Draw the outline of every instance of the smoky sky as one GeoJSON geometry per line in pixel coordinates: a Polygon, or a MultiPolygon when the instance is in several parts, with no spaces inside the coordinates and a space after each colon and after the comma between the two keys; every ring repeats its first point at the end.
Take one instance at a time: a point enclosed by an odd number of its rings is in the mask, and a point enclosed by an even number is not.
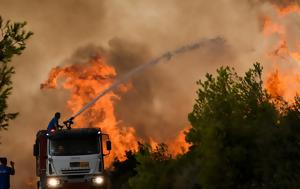
{"type": "MultiPolygon", "coordinates": [[[[151,137],[157,140],[162,141],[176,136],[181,129],[183,125],[186,125],[186,114],[180,113],[184,111],[188,112],[190,107],[186,106],[185,92],[174,80],[173,76],[163,73],[165,72],[154,67],[138,75],[131,79],[132,89],[125,93],[120,93],[121,99],[116,101],[116,112],[117,118],[134,127],[140,137],[147,139],[147,137],[151,137]],[[186,107],[186,111],[182,109],[186,107]]],[[[142,63],[146,63],[151,58],[151,54],[145,46],[139,44],[135,44],[119,39],[113,39],[109,42],[110,46],[110,50],[108,56],[109,63],[115,67],[117,72],[121,76],[128,72],[142,63]]],[[[204,54],[202,47],[197,53],[202,55],[205,60],[212,56],[205,57],[205,54],[210,51],[219,53],[217,63],[222,58],[227,59],[228,57],[230,47],[227,46],[221,42],[209,42],[204,45],[205,52],[204,54]]],[[[186,67],[191,67],[201,69],[199,65],[202,62],[196,62],[191,64],[185,64],[186,67]]],[[[180,72],[182,73],[177,76],[184,80],[188,77],[188,73],[180,72]]],[[[172,66],[172,63],[165,63],[165,67],[172,66]]]]}
{"type": "Polygon", "coordinates": [[[300,0],[262,0],[265,2],[269,2],[282,8],[284,8],[291,5],[298,5],[296,6],[300,5],[300,0]]]}
{"type": "MultiPolygon", "coordinates": [[[[271,2],[286,7],[286,2],[299,3],[299,1],[264,1],[264,4],[238,0],[218,1],[194,0],[189,1],[175,0],[147,0],[143,1],[135,0],[66,0],[62,1],[44,0],[0,0],[0,15],[5,19],[10,19],[14,21],[28,21],[27,29],[33,31],[35,35],[27,42],[27,48],[22,55],[14,58],[13,63],[16,68],[13,93],[9,100],[9,110],[20,112],[20,116],[13,122],[8,131],[1,131],[1,137],[0,154],[16,161],[17,174],[13,179],[13,187],[23,189],[30,188],[28,182],[35,179],[35,163],[32,154],[32,148],[36,131],[47,126],[48,122],[56,111],[63,111],[63,118],[70,116],[70,112],[66,109],[66,102],[69,97],[69,92],[62,90],[53,90],[41,91],[40,86],[47,78],[51,68],[68,64],[74,64],[83,63],[95,56],[105,56],[109,64],[114,67],[119,75],[124,74],[133,68],[148,61],[164,52],[192,42],[207,38],[222,37],[226,42],[221,44],[208,44],[205,48],[179,56],[169,62],[158,65],[135,77],[130,81],[134,87],[126,93],[118,93],[121,98],[115,102],[116,106],[116,116],[119,121],[135,128],[139,137],[156,139],[159,143],[176,136],[178,132],[188,125],[187,114],[192,111],[197,86],[196,81],[203,78],[206,72],[215,73],[215,69],[222,65],[235,66],[239,72],[244,72],[255,62],[265,60],[263,55],[268,44],[262,43],[263,39],[261,32],[261,20],[262,12],[273,12],[271,2]]],[[[262,65],[268,67],[267,62],[262,65]]]]}
{"type": "MultiPolygon", "coordinates": [[[[115,99],[115,112],[118,120],[127,125],[134,127],[138,136],[145,140],[151,138],[160,141],[165,141],[176,136],[183,126],[187,125],[186,114],[182,114],[183,108],[186,108],[185,112],[189,111],[191,107],[186,105],[185,93],[174,79],[170,74],[162,74],[164,71],[154,66],[130,79],[129,83],[131,84],[130,90],[124,93],[117,90],[114,92],[121,98],[115,99]]],[[[145,64],[155,56],[151,52],[150,48],[143,44],[130,42],[124,39],[114,38],[108,42],[108,47],[89,45],[80,48],[68,59],[64,62],[65,66],[72,64],[87,64],[93,57],[104,57],[109,65],[113,66],[117,73],[116,79],[120,78],[127,73],[141,64],[145,64]]],[[[233,59],[230,47],[221,39],[219,40],[210,40],[203,45],[196,53],[211,63],[217,62],[228,59],[233,59]],[[212,52],[217,52],[219,55],[215,57],[211,56],[212,52]]],[[[190,67],[201,70],[201,62],[192,62],[184,64],[187,70],[190,67]]],[[[179,76],[183,80],[189,77],[192,71],[184,72],[181,71],[179,76]]],[[[180,68],[172,67],[173,71],[180,68]]],[[[167,67],[172,65],[164,65],[167,67]]],[[[161,63],[168,64],[170,63],[161,63]]]]}

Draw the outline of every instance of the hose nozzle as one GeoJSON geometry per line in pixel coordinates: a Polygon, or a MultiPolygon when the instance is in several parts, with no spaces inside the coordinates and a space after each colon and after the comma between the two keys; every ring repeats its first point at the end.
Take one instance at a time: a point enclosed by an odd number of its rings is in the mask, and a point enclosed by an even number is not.
{"type": "Polygon", "coordinates": [[[75,117],[70,117],[69,119],[63,122],[63,123],[66,127],[67,129],[71,129],[71,125],[74,124],[74,120],[73,122],[74,118],[75,117]]]}

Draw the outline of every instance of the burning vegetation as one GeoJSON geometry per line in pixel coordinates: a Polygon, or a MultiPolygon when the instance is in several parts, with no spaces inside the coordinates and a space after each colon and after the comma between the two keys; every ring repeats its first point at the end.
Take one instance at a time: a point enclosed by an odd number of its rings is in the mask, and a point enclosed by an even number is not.
{"type": "MultiPolygon", "coordinates": [[[[267,41],[273,41],[265,57],[272,62],[272,68],[268,70],[263,85],[261,65],[257,64],[243,76],[239,76],[234,70],[227,67],[220,68],[215,76],[208,74],[205,81],[199,81],[196,101],[193,110],[189,115],[190,126],[186,127],[175,139],[163,141],[168,145],[161,144],[149,135],[140,137],[133,126],[116,117],[116,103],[123,100],[121,95],[135,90],[135,84],[131,81],[120,86],[117,91],[111,92],[105,96],[75,121],[75,127],[98,127],[112,136],[113,153],[109,160],[114,169],[112,173],[116,188],[195,188],[232,188],[253,186],[259,188],[263,186],[272,187],[284,186],[286,188],[294,188],[298,187],[299,180],[291,178],[293,174],[300,175],[298,171],[280,164],[275,166],[276,162],[285,162],[289,165],[299,165],[291,156],[299,156],[300,150],[297,145],[299,129],[295,125],[299,117],[299,99],[294,97],[300,90],[300,76],[298,71],[300,58],[300,41],[290,39],[290,24],[285,20],[294,14],[300,14],[300,10],[297,3],[280,4],[276,1],[272,1],[276,11],[274,15],[263,15],[261,36],[267,41]],[[288,140],[293,137],[293,141],[288,140]]],[[[83,63],[67,65],[55,68],[51,72],[47,81],[41,85],[41,89],[53,89],[62,88],[70,91],[70,98],[66,105],[73,115],[101,92],[113,84],[118,76],[117,68],[107,62],[106,58],[98,56],[83,63]]]]}
{"type": "Polygon", "coordinates": [[[299,1],[271,1],[276,11],[272,17],[265,16],[263,20],[263,33],[265,37],[265,40],[275,39],[275,44],[267,54],[267,58],[272,61],[273,65],[273,71],[267,74],[266,83],[266,87],[272,96],[280,96],[284,98],[289,101],[293,101],[294,96],[300,92],[300,75],[299,71],[300,61],[300,40],[299,36],[295,35],[293,25],[288,20],[292,19],[293,16],[299,16],[300,14],[299,1]]]}
{"type": "MultiPolygon", "coordinates": [[[[70,98],[67,103],[68,108],[73,115],[80,110],[85,105],[93,99],[97,95],[113,83],[116,76],[115,69],[107,64],[103,58],[97,57],[86,63],[80,64],[75,64],[63,67],[57,67],[52,70],[47,81],[41,85],[41,89],[46,89],[63,88],[70,91],[70,98]]],[[[110,92],[82,115],[77,118],[76,119],[74,127],[96,127],[101,128],[103,132],[108,133],[112,136],[112,142],[114,150],[113,149],[111,158],[117,157],[122,159],[126,150],[130,149],[137,150],[137,137],[133,128],[129,126],[125,126],[119,123],[115,116],[114,109],[114,101],[119,98],[114,92],[110,92]]],[[[129,85],[122,85],[119,89],[124,92],[129,89],[129,85]]]]}
{"type": "MultiPolygon", "coordinates": [[[[70,66],[58,67],[54,68],[50,73],[49,78],[44,84],[41,84],[41,89],[57,89],[62,88],[70,91],[70,98],[67,103],[68,108],[71,112],[73,114],[77,113],[80,109],[92,100],[101,92],[113,84],[117,76],[114,68],[106,63],[104,58],[96,57],[85,63],[69,65],[70,66]]],[[[123,100],[115,92],[110,92],[102,98],[84,113],[76,119],[74,127],[96,127],[101,128],[103,132],[108,133],[112,136],[113,151],[110,157],[109,162],[116,158],[123,160],[125,152],[129,150],[137,151],[138,141],[148,141],[154,149],[158,143],[149,136],[149,138],[144,139],[137,136],[134,128],[121,122],[123,120],[117,120],[115,113],[115,101],[123,100]]],[[[183,130],[174,140],[164,141],[170,144],[170,151],[174,155],[186,152],[189,145],[185,142],[183,130]]],[[[125,93],[129,90],[134,90],[130,82],[127,84],[121,84],[118,89],[118,93],[125,93]]]]}
{"type": "MultiPolygon", "coordinates": [[[[153,13],[149,13],[149,26],[154,23],[155,29],[148,28],[152,33],[143,30],[139,33],[136,29],[141,27],[121,19],[119,27],[129,26],[126,32],[107,21],[112,27],[106,32],[118,30],[123,31],[98,39],[106,41],[109,37],[134,35],[139,37],[128,39],[134,41],[149,34],[149,40],[142,40],[142,44],[148,44],[160,50],[168,46],[166,41],[176,39],[169,45],[177,44],[177,39],[188,40],[203,36],[219,35],[224,30],[224,38],[229,41],[226,52],[217,45],[181,62],[178,74],[175,69],[165,73],[163,68],[159,73],[150,72],[137,79],[121,85],[114,91],[109,93],[93,106],[76,119],[74,127],[98,127],[112,136],[113,151],[108,160],[115,169],[115,178],[123,188],[233,188],[241,187],[272,188],[299,188],[299,136],[299,98],[294,98],[300,91],[300,74],[299,70],[300,52],[299,28],[300,4],[298,0],[253,0],[254,4],[260,6],[250,8],[243,3],[247,1],[230,1],[208,3],[204,1],[178,2],[178,7],[167,4],[159,7],[170,7],[170,14],[165,14],[167,22],[157,22],[161,25],[151,22],[153,13]],[[192,100],[193,91],[186,90],[183,86],[194,81],[182,79],[190,74],[189,69],[199,73],[198,78],[202,75],[200,69],[211,72],[212,66],[234,64],[238,71],[244,69],[243,64],[247,64],[260,57],[265,69],[263,82],[256,77],[260,69],[252,70],[253,78],[242,77],[241,83],[238,75],[232,69],[220,69],[216,76],[209,75],[199,86],[198,97],[194,105],[194,110],[189,116],[190,125],[178,123],[181,126],[168,127],[177,124],[177,116],[184,113],[179,104],[184,104],[187,97],[192,100]],[[175,93],[180,90],[184,91],[172,99],[173,107],[167,108],[157,96],[173,90],[176,84],[180,85],[175,93]],[[155,33],[163,24],[175,31],[168,37],[165,32],[155,33]],[[246,29],[237,28],[239,23],[247,23],[249,17],[254,18],[246,29]],[[153,94],[154,83],[159,83],[159,88],[170,87],[165,90],[153,94]],[[236,89],[231,86],[236,82],[245,88],[235,95],[236,89]],[[202,63],[194,70],[195,64],[185,64],[193,58],[202,63]],[[259,56],[253,56],[248,50],[249,46],[260,53],[259,56]],[[239,32],[248,37],[231,37],[239,32]],[[228,15],[221,19],[223,8],[228,15]],[[246,54],[250,54],[247,60],[240,58],[246,54]],[[274,105],[274,98],[279,99],[280,103],[274,105]],[[226,81],[225,75],[232,79],[230,83],[226,81]],[[267,88],[268,95],[260,92],[267,88]],[[253,38],[256,44],[248,43],[253,38]],[[164,141],[168,146],[159,144],[164,141]],[[239,15],[241,9],[245,15],[239,15]],[[203,54],[209,54],[203,60],[203,54]],[[160,133],[153,137],[153,132],[160,133]],[[173,76],[166,80],[168,74],[173,76]],[[222,53],[231,55],[224,57],[222,53]],[[171,23],[176,21],[176,27],[171,23]],[[112,162],[117,157],[119,161],[112,162]],[[172,138],[165,137],[172,134],[172,138]],[[261,22],[256,22],[258,17],[261,22]],[[192,14],[184,14],[188,11],[192,14]],[[156,38],[160,39],[152,43],[156,38]],[[153,117],[159,117],[156,121],[153,117]]],[[[65,64],[52,69],[48,78],[41,86],[42,90],[63,90],[70,94],[64,115],[73,115],[102,91],[108,87],[120,76],[151,57],[147,49],[136,47],[132,48],[132,44],[116,42],[114,38],[110,43],[112,51],[102,56],[90,56],[85,62],[65,64]],[[124,60],[125,64],[119,66],[116,62],[124,60]],[[108,60],[113,53],[114,61],[108,60]]],[[[58,103],[47,102],[49,95],[42,99],[34,96],[30,103],[24,102],[23,116],[31,118],[28,107],[38,101],[39,107],[36,111],[42,110],[43,114],[39,119],[28,119],[27,125],[37,125],[31,129],[16,127],[5,139],[15,146],[23,145],[25,140],[31,141],[33,132],[41,127],[49,114],[51,104],[56,107],[58,103]],[[24,140],[15,140],[19,133],[27,130],[24,140]]],[[[24,148],[27,153],[27,158],[16,156],[24,169],[17,170],[20,177],[15,180],[19,187],[34,188],[36,179],[28,176],[28,170],[34,170],[26,164],[31,160],[31,148],[29,144],[24,148]]],[[[88,20],[94,20],[93,25],[99,24],[95,18],[99,12],[98,8],[91,17],[82,17],[85,13],[77,15],[74,30],[78,29],[77,21],[84,23],[88,20]]],[[[78,30],[79,35],[74,33],[74,38],[62,42],[64,49],[72,49],[64,44],[72,43],[83,35],[86,42],[86,32],[78,30]]],[[[75,15],[66,18],[64,10],[58,16],[67,20],[60,25],[68,25],[75,15]]],[[[15,154],[13,148],[2,145],[4,153],[15,154]]],[[[118,24],[120,15],[109,12],[110,19],[116,18],[118,24]]],[[[101,30],[109,27],[100,24],[101,29],[94,28],[88,32],[101,30]]],[[[57,42],[47,56],[52,57],[51,51],[57,52],[57,42]]],[[[55,38],[65,29],[59,28],[55,34],[55,38]]],[[[63,7],[72,7],[76,4],[72,2],[72,6],[67,3],[63,7]]],[[[109,11],[115,10],[121,11],[110,6],[109,11]]],[[[121,12],[122,17],[130,16],[121,12]]],[[[90,28],[88,24],[80,28],[90,28]]],[[[188,102],[184,105],[192,107],[188,102]]],[[[146,8],[152,7],[146,3],[146,8]]],[[[15,106],[19,108],[18,100],[15,106]]],[[[18,124],[22,125],[24,118],[18,124]]]]}

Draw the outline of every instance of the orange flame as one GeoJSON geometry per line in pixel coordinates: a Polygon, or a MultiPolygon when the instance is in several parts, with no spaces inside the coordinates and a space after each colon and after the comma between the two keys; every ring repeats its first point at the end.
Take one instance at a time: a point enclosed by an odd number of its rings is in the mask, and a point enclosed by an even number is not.
{"type": "Polygon", "coordinates": [[[277,97],[283,96],[284,92],[284,90],[286,90],[282,84],[281,77],[283,77],[278,75],[280,74],[277,69],[276,71],[271,73],[268,77],[266,81],[266,87],[270,93],[272,97],[276,98],[277,97]]]}
{"type": "MultiPolygon", "coordinates": [[[[67,105],[73,114],[80,110],[83,106],[93,99],[96,95],[112,84],[116,75],[116,72],[114,68],[106,64],[103,58],[96,58],[85,64],[76,64],[68,66],[54,68],[50,73],[49,78],[45,83],[41,85],[41,89],[48,88],[60,88],[58,84],[61,78],[63,79],[62,84],[63,88],[68,90],[71,92],[71,96],[67,103],[67,105]]],[[[109,159],[110,163],[114,157],[122,158],[125,150],[132,149],[137,149],[137,145],[136,143],[137,139],[134,128],[125,126],[118,123],[114,114],[114,99],[118,99],[118,96],[112,92],[105,96],[84,113],[80,116],[76,118],[74,127],[96,127],[101,128],[102,131],[110,134],[113,146],[112,154],[109,159]]],[[[128,86],[122,85],[119,91],[126,91],[128,86]]]]}
{"type": "Polygon", "coordinates": [[[285,28],[282,26],[276,23],[272,22],[272,21],[269,17],[265,16],[264,18],[263,16],[263,34],[266,36],[270,36],[272,34],[276,33],[281,34],[285,33],[285,28]]]}
{"type": "MultiPolygon", "coordinates": [[[[179,134],[174,138],[165,141],[165,143],[168,147],[168,151],[167,152],[174,157],[174,156],[183,154],[187,152],[188,152],[189,148],[192,145],[188,143],[187,143],[185,139],[185,134],[191,127],[190,125],[179,132],[179,134]]],[[[149,137],[148,142],[151,148],[152,149],[156,149],[156,147],[160,144],[151,137],[149,137]]]]}
{"type": "MultiPolygon", "coordinates": [[[[71,96],[67,103],[67,107],[74,114],[101,92],[112,84],[116,76],[116,72],[114,68],[105,63],[104,59],[98,57],[85,64],[77,64],[61,67],[56,67],[50,72],[48,80],[45,83],[41,84],[41,89],[52,89],[61,88],[61,86],[71,92],[71,96]]],[[[135,128],[119,123],[114,113],[114,101],[121,98],[114,93],[110,92],[80,116],[76,118],[74,127],[94,127],[101,128],[103,132],[108,133],[112,141],[113,147],[112,153],[108,158],[108,166],[112,161],[116,157],[121,160],[125,158],[124,154],[126,150],[131,150],[137,151],[138,147],[137,141],[140,140],[136,135],[135,128]]],[[[168,141],[168,145],[170,145],[170,152],[174,155],[180,153],[186,152],[188,148],[188,145],[185,141],[183,132],[182,131],[174,141],[168,141]]],[[[119,92],[126,92],[133,87],[131,83],[127,84],[124,84],[119,87],[119,92]]],[[[148,136],[148,141],[154,149],[158,143],[150,136],[148,136]]]]}
{"type": "Polygon", "coordinates": [[[291,13],[300,13],[300,9],[299,5],[295,4],[291,4],[291,5],[284,7],[278,7],[277,9],[278,13],[280,16],[284,16],[291,13]]]}
{"type": "Polygon", "coordinates": [[[300,75],[299,71],[300,67],[300,39],[288,40],[288,27],[284,21],[292,13],[298,14],[300,17],[300,8],[297,4],[293,4],[285,7],[280,7],[273,5],[276,9],[277,14],[273,20],[266,16],[263,18],[264,22],[262,32],[267,41],[269,37],[276,35],[278,39],[277,45],[272,50],[267,53],[267,58],[271,60],[275,68],[273,72],[268,74],[266,81],[266,87],[272,97],[282,97],[289,102],[293,101],[295,95],[300,92],[300,75]]]}
{"type": "Polygon", "coordinates": [[[290,102],[293,101],[296,94],[300,94],[300,74],[294,71],[290,72],[281,71],[277,70],[269,74],[269,75],[266,80],[266,87],[272,97],[276,98],[279,97],[284,97],[284,99],[290,102]]]}
{"type": "Polygon", "coordinates": [[[188,151],[191,144],[187,143],[185,139],[185,133],[192,127],[190,126],[187,127],[181,131],[180,132],[178,136],[173,140],[168,141],[167,143],[169,150],[169,151],[172,155],[183,154],[187,152],[188,151]]]}

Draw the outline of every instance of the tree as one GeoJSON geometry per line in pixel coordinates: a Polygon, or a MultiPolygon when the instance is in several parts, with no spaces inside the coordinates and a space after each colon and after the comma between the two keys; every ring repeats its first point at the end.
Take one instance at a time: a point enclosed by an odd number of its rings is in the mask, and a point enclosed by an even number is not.
{"type": "Polygon", "coordinates": [[[130,150],[131,151],[126,151],[125,154],[126,159],[123,161],[118,160],[120,159],[115,159],[112,165],[113,166],[113,170],[111,171],[110,178],[113,182],[112,187],[114,189],[125,189],[130,188],[128,184],[128,182],[129,178],[134,177],[136,174],[136,169],[135,171],[137,164],[136,157],[136,153],[130,150]]]}
{"type": "Polygon", "coordinates": [[[12,58],[16,55],[20,55],[26,47],[25,41],[34,33],[25,31],[24,28],[27,22],[18,23],[20,22],[11,23],[11,21],[4,21],[0,15],[0,34],[1,32],[0,41],[0,129],[7,129],[10,120],[15,119],[18,113],[8,113],[7,110],[8,107],[7,102],[8,97],[12,91],[12,82],[11,78],[15,71],[14,67],[9,64],[12,58]]]}
{"type": "Polygon", "coordinates": [[[299,110],[300,104],[297,97],[294,104],[290,105],[283,100],[274,100],[263,87],[262,76],[262,68],[259,64],[255,64],[254,67],[247,72],[244,77],[240,77],[234,70],[228,67],[222,67],[216,71],[218,76],[214,77],[210,74],[206,74],[206,81],[198,81],[199,88],[197,92],[197,98],[193,110],[188,116],[192,126],[186,137],[187,141],[193,144],[192,149],[196,157],[194,165],[200,169],[194,176],[198,183],[203,189],[256,188],[262,188],[266,189],[271,188],[299,188],[300,184],[300,166],[299,162],[300,154],[300,125],[299,127],[300,115],[299,110]]]}
{"type": "Polygon", "coordinates": [[[151,188],[164,189],[233,189],[280,189],[284,188],[295,189],[300,188],[300,97],[296,96],[294,102],[288,103],[280,97],[275,99],[264,89],[262,78],[262,67],[257,63],[243,76],[239,76],[233,68],[225,67],[218,69],[216,75],[207,74],[205,80],[197,81],[198,87],[197,96],[193,110],[188,117],[192,127],[187,133],[186,140],[193,145],[186,154],[174,157],[169,156],[166,145],[160,145],[154,150],[147,145],[142,145],[135,155],[136,162],[136,175],[130,178],[128,182],[131,189],[151,188]]]}
{"type": "Polygon", "coordinates": [[[172,165],[171,161],[173,161],[170,154],[168,152],[166,144],[158,144],[156,148],[152,149],[150,145],[146,144],[139,144],[139,151],[136,155],[136,159],[138,163],[136,170],[138,174],[134,177],[129,180],[129,184],[131,188],[136,189],[145,188],[143,189],[162,188],[167,188],[171,186],[172,178],[171,174],[167,174],[172,172],[169,170],[171,170],[172,165]]]}

